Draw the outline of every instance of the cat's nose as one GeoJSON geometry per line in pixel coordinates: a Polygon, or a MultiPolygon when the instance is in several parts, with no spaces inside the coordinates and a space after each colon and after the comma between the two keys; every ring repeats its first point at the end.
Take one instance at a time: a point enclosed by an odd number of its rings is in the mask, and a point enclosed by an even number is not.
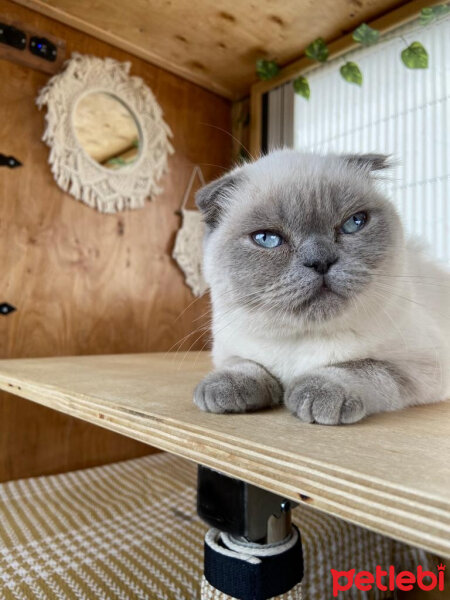
{"type": "Polygon", "coordinates": [[[324,259],[307,261],[302,264],[306,267],[311,268],[319,274],[323,275],[327,273],[330,267],[337,262],[338,258],[336,257],[332,257],[324,259]]]}

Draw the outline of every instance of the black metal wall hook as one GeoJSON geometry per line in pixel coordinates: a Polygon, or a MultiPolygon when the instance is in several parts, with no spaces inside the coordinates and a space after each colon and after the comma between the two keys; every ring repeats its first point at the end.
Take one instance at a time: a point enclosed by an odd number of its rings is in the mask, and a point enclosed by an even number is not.
{"type": "Polygon", "coordinates": [[[6,316],[13,312],[17,310],[15,307],[10,304],[6,302],[2,302],[4,303],[0,303],[0,315],[6,316]]]}
{"type": "Polygon", "coordinates": [[[5,166],[9,168],[14,168],[22,166],[22,164],[19,160],[12,156],[8,156],[1,154],[0,155],[0,166],[5,166]]]}

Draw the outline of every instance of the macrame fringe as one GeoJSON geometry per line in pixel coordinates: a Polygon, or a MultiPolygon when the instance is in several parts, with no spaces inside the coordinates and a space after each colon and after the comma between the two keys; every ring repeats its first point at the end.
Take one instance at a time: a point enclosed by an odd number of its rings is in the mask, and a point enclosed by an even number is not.
{"type": "Polygon", "coordinates": [[[147,200],[156,196],[163,190],[157,182],[167,170],[168,155],[175,152],[169,140],[173,133],[164,121],[162,111],[152,92],[140,77],[129,76],[131,66],[129,62],[121,63],[111,58],[101,59],[97,57],[73,53],[71,58],[65,63],[63,71],[51,78],[41,90],[35,102],[40,109],[47,105],[46,126],[42,139],[50,148],[49,161],[56,182],[62,189],[87,205],[101,212],[112,213],[125,210],[142,208],[147,200]],[[133,112],[143,134],[139,156],[134,164],[117,171],[108,170],[94,163],[87,155],[77,140],[72,124],[72,115],[78,101],[90,89],[110,94],[119,98],[133,112]]]}
{"type": "Polygon", "coordinates": [[[205,180],[200,167],[196,164],[193,169],[181,203],[182,226],[177,233],[173,250],[172,256],[178,264],[184,274],[186,283],[190,288],[194,296],[199,297],[203,295],[209,287],[204,278],[203,273],[203,251],[204,223],[201,214],[196,210],[190,210],[185,207],[192,191],[194,182],[197,176],[202,186],[205,186],[205,180]]]}

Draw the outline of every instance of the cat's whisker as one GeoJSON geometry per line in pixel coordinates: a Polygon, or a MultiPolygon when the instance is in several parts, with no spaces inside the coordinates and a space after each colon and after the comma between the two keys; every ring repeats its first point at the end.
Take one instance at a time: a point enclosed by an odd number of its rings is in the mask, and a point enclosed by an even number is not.
{"type": "MultiPolygon", "coordinates": [[[[402,332],[392,317],[388,312],[386,307],[381,304],[379,307],[388,318],[394,328],[398,333],[403,342],[405,350],[409,349],[409,345],[406,340],[402,332]]],[[[382,299],[383,299],[383,295],[374,291],[375,295],[377,295],[382,299]]]]}
{"type": "Polygon", "coordinates": [[[184,315],[189,308],[190,308],[197,302],[205,297],[208,292],[209,294],[209,289],[207,289],[207,290],[190,302],[175,319],[174,322],[175,323],[184,315]]]}
{"type": "MultiPolygon", "coordinates": [[[[422,308],[427,309],[428,307],[424,304],[405,296],[397,293],[397,289],[384,283],[378,282],[374,282],[374,285],[383,288],[388,291],[393,295],[401,299],[405,300],[418,306],[422,308]]],[[[436,311],[436,314],[447,319],[450,319],[450,315],[446,315],[436,311]]]]}
{"type": "MultiPolygon", "coordinates": [[[[207,328],[199,328],[189,335],[192,335],[203,329],[202,333],[194,340],[186,352],[187,353],[191,351],[193,347],[201,338],[204,334],[206,332],[204,331],[209,329],[209,327],[207,328]]],[[[179,370],[184,362],[184,361],[187,354],[186,353],[178,367],[179,370]]],[[[230,322],[225,325],[228,326],[232,324],[233,320],[230,321],[230,322]]],[[[216,333],[220,332],[220,331],[226,327],[219,329],[216,333]]],[[[229,309],[231,310],[227,312],[233,312],[233,309],[229,309]]],[[[176,353],[176,356],[179,352],[179,348],[176,353]]]]}
{"type": "MultiPolygon", "coordinates": [[[[165,356],[168,356],[176,346],[180,344],[181,345],[186,339],[195,334],[199,331],[203,329],[209,329],[209,326],[205,325],[203,325],[190,332],[177,341],[166,351],[165,356]]],[[[175,355],[178,351],[180,347],[179,347],[175,353],[175,355]]]]}
{"type": "MultiPolygon", "coordinates": [[[[191,345],[186,352],[179,365],[178,366],[178,370],[182,368],[180,367],[182,366],[187,355],[191,350],[196,343],[200,340],[203,334],[203,332],[201,335],[197,337],[191,345]]],[[[216,335],[224,330],[228,327],[233,323],[233,319],[228,322],[222,327],[218,329],[215,333],[216,335]]],[[[198,352],[201,352],[210,340],[207,340],[200,351],[198,352]]],[[[231,309],[229,312],[233,312],[231,309]]]]}
{"type": "Polygon", "coordinates": [[[224,133],[230,137],[243,148],[252,159],[254,162],[256,159],[245,146],[238,138],[233,135],[228,131],[218,126],[203,122],[200,122],[200,124],[209,127],[213,128],[220,131],[224,133]]]}
{"type": "MultiPolygon", "coordinates": [[[[192,349],[196,342],[201,339],[202,335],[209,329],[210,329],[211,323],[210,324],[197,328],[193,331],[189,333],[179,340],[172,345],[166,353],[166,355],[178,345],[175,355],[181,351],[181,347],[184,341],[200,331],[202,332],[194,341],[191,345],[188,351],[192,349]]],[[[256,298],[260,296],[260,292],[254,292],[247,294],[242,294],[237,300],[244,307],[249,298],[256,298]]],[[[228,310],[221,313],[221,316],[227,315],[227,314],[236,310],[237,308],[233,307],[228,310]]],[[[211,312],[211,308],[202,315],[195,320],[198,320],[204,317],[211,312]]],[[[203,345],[205,346],[208,342],[203,345]]],[[[275,286],[272,287],[275,289],[275,286]]]]}
{"type": "Polygon", "coordinates": [[[414,285],[426,285],[443,288],[450,289],[450,284],[441,283],[443,282],[437,278],[427,277],[429,276],[414,275],[394,275],[388,274],[376,273],[377,277],[380,277],[388,279],[396,279],[407,282],[411,280],[411,283],[414,283],[414,285]]]}
{"type": "Polygon", "coordinates": [[[431,279],[439,281],[441,280],[437,277],[429,275],[418,274],[400,273],[395,273],[383,271],[376,269],[375,268],[372,272],[375,274],[395,277],[416,278],[420,278],[431,279]]]}
{"type": "MultiPolygon", "coordinates": [[[[198,297],[191,301],[176,318],[174,322],[175,323],[185,314],[188,309],[192,307],[195,303],[204,298],[208,293],[209,295],[209,288],[198,297]]],[[[202,313],[204,314],[199,317],[197,317],[194,321],[198,320],[207,313],[202,313]]],[[[230,291],[229,289],[228,294],[230,291]]]]}
{"type": "Polygon", "coordinates": [[[207,344],[212,343],[213,339],[211,335],[210,337],[201,348],[197,353],[194,364],[196,365],[201,354],[204,351],[207,344]]]}
{"type": "MultiPolygon", "coordinates": [[[[238,297],[235,301],[239,303],[240,304],[244,301],[248,299],[250,297],[257,297],[261,295],[260,292],[253,292],[250,294],[244,294],[238,297]]],[[[200,316],[193,320],[195,321],[200,319],[207,314],[212,312],[212,306],[210,306],[208,310],[200,316]]],[[[231,294],[234,293],[234,290],[226,290],[223,295],[231,294]]]]}
{"type": "MultiPolygon", "coordinates": [[[[192,349],[193,347],[202,337],[208,330],[206,330],[201,333],[184,353],[183,357],[182,357],[180,362],[178,365],[177,370],[179,371],[181,368],[186,358],[186,357],[192,349]]],[[[177,350],[176,357],[179,357],[179,353],[177,350]]]]}

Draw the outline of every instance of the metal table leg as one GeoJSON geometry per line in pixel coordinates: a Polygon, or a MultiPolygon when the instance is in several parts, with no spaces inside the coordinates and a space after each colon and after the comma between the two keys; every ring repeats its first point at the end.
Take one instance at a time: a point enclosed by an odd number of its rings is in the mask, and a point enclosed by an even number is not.
{"type": "Polygon", "coordinates": [[[200,465],[198,472],[197,510],[201,518],[212,526],[205,538],[205,561],[202,585],[202,600],[224,600],[228,598],[243,600],[266,600],[270,598],[297,600],[301,599],[301,580],[303,576],[303,559],[300,532],[291,523],[291,501],[252,485],[229,477],[200,465]]]}

